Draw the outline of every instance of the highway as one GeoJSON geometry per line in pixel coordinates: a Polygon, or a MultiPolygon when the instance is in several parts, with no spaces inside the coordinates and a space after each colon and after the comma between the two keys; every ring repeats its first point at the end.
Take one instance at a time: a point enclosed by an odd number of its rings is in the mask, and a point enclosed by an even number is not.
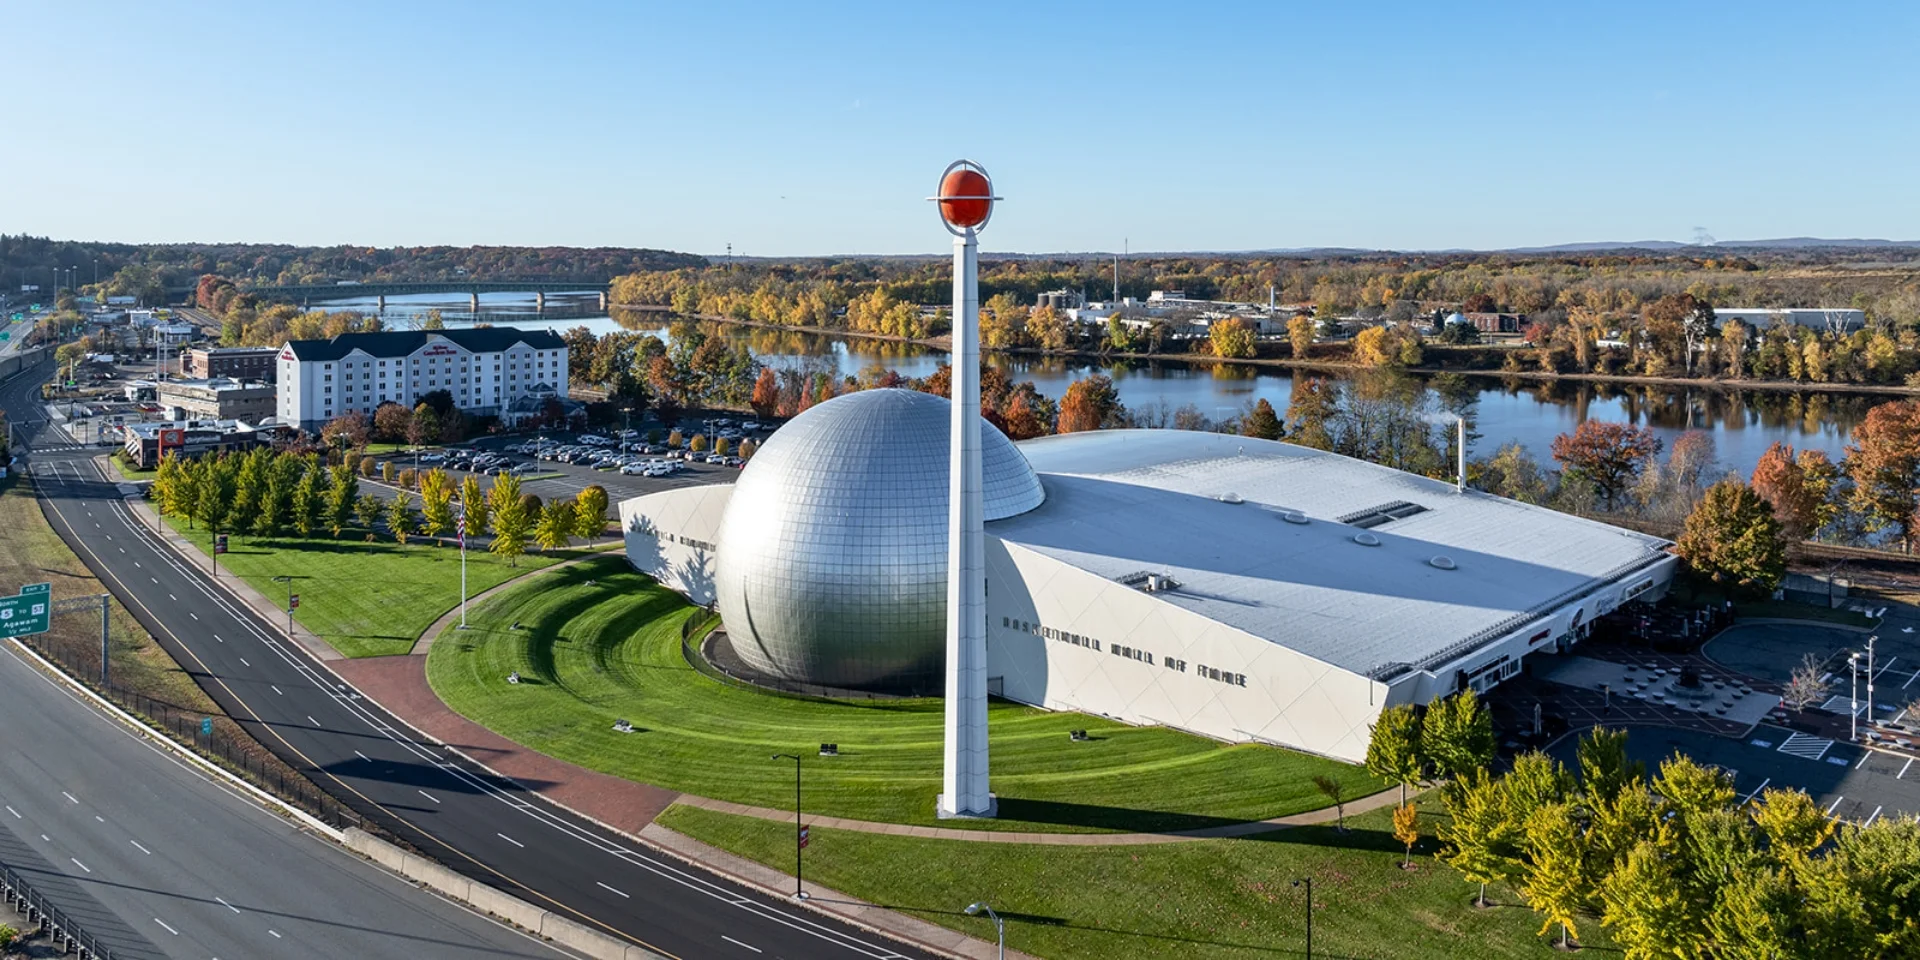
{"type": "Polygon", "coordinates": [[[11,644],[0,644],[0,730],[0,856],[121,960],[266,957],[323,959],[337,957],[558,958],[562,955],[532,938],[438,898],[301,830],[118,724],[29,664],[11,644]]]}
{"type": "MultiPolygon", "coordinates": [[[[199,679],[212,698],[251,734],[364,817],[465,875],[677,958],[903,958],[929,955],[686,865],[556,808],[518,784],[497,777],[411,734],[381,708],[345,689],[331,674],[208,580],[203,569],[182,563],[135,519],[116,485],[103,479],[83,450],[30,455],[30,474],[57,531],[157,640],[199,679]]],[[[52,366],[44,364],[0,386],[0,401],[33,444],[59,447],[72,441],[37,421],[32,396],[52,366]]]]}

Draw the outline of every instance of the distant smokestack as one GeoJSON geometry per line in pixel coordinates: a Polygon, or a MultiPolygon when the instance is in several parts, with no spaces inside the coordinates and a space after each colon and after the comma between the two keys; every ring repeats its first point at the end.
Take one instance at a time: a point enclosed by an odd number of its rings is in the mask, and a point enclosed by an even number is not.
{"type": "Polygon", "coordinates": [[[1275,288],[1271,283],[1269,286],[1269,314],[1273,313],[1276,309],[1275,288]]]}

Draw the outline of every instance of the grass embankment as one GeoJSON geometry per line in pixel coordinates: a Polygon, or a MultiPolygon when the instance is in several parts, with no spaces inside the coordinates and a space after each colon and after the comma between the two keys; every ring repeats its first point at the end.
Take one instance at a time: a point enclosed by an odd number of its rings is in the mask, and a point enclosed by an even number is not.
{"type": "MultiPolygon", "coordinates": [[[[436,546],[418,539],[404,546],[384,537],[366,543],[364,530],[345,531],[340,539],[229,535],[229,550],[219,558],[221,570],[238,576],[265,596],[284,604],[289,584],[273,582],[273,576],[293,575],[292,591],[301,597],[294,619],[348,658],[405,654],[434,621],[460,603],[461,553],[451,546],[436,546]]],[[[524,573],[595,552],[581,549],[525,554],[515,566],[479,549],[467,551],[467,592],[472,596],[524,573]]],[[[205,554],[211,553],[211,535],[204,529],[190,530],[185,520],[168,517],[168,522],[205,554]]]]}
{"type": "MultiPolygon", "coordinates": [[[[102,594],[108,591],[49,526],[29,487],[17,476],[0,480],[0,530],[6,531],[0,550],[0,593],[11,596],[27,583],[49,582],[54,601],[102,594]]],[[[114,684],[182,708],[217,715],[220,711],[181,667],[153,641],[122,606],[115,601],[110,617],[111,674],[114,684]]],[[[55,616],[43,642],[56,647],[91,678],[98,678],[99,618],[97,610],[55,616]]]]}
{"type": "MultiPolygon", "coordinates": [[[[792,804],[792,766],[768,760],[774,752],[802,753],[805,761],[805,806],[810,813],[931,826],[942,768],[943,706],[939,699],[837,702],[785,697],[722,683],[690,668],[680,652],[681,625],[699,610],[612,557],[581,564],[508,589],[470,613],[471,630],[444,632],[433,644],[427,672],[435,692],[456,711],[526,746],[586,767],[699,795],[779,808],[792,804]],[[640,732],[623,736],[609,729],[617,718],[628,719],[640,732]],[[814,759],[821,742],[838,743],[839,757],[814,759]],[[523,682],[505,683],[515,670],[523,682]]],[[[1228,745],[1167,729],[1130,727],[1107,719],[994,702],[988,714],[999,820],[967,823],[982,829],[1068,831],[1188,829],[1288,814],[1327,806],[1310,779],[1323,772],[1344,782],[1348,799],[1383,788],[1357,767],[1262,745],[1228,745]],[[1069,729],[1088,729],[1092,742],[1069,742],[1069,729]]]]}
{"type": "MultiPolygon", "coordinates": [[[[1390,809],[1350,818],[1345,834],[1331,826],[1287,829],[1249,838],[1144,846],[1048,846],[936,840],[813,828],[805,855],[805,878],[849,895],[992,941],[992,921],[963,915],[965,905],[984,898],[1005,920],[1008,947],[1055,960],[1141,960],[1176,957],[1186,960],[1244,960],[1300,957],[1305,947],[1305,890],[1290,886],[1295,879],[1312,877],[1314,956],[1347,958],[1538,958],[1553,954],[1537,933],[1541,922],[1508,891],[1489,891],[1499,906],[1483,910],[1469,906],[1475,889],[1434,858],[1432,811],[1423,819],[1412,870],[1399,869],[1402,847],[1391,835],[1390,809]]],[[[661,825],[788,873],[794,870],[793,825],[675,805],[660,818],[661,825]]],[[[1605,945],[1597,922],[1580,929],[1587,946],[1605,945]]]]}

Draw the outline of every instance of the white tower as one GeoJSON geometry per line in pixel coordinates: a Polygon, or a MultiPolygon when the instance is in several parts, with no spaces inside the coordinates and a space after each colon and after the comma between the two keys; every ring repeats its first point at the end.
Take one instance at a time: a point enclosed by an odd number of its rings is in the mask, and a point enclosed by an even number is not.
{"type": "Polygon", "coordinates": [[[994,200],[990,180],[982,167],[964,159],[951,164],[943,174],[937,200],[943,223],[954,236],[950,461],[946,627],[946,686],[942,792],[937,799],[936,813],[939,818],[994,817],[997,803],[989,788],[986,640],[986,586],[979,358],[979,302],[977,282],[977,232],[989,220],[994,200]]]}

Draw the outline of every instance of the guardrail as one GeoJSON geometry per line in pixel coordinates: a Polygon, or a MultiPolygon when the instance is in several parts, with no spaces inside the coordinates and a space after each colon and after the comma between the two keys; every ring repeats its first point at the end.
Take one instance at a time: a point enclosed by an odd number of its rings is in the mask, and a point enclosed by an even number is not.
{"type": "Polygon", "coordinates": [[[76,925],[65,913],[34,890],[19,872],[4,864],[0,864],[0,893],[4,894],[5,901],[27,917],[28,922],[37,922],[63,952],[76,953],[83,960],[112,960],[114,955],[94,938],[76,925]]]}

